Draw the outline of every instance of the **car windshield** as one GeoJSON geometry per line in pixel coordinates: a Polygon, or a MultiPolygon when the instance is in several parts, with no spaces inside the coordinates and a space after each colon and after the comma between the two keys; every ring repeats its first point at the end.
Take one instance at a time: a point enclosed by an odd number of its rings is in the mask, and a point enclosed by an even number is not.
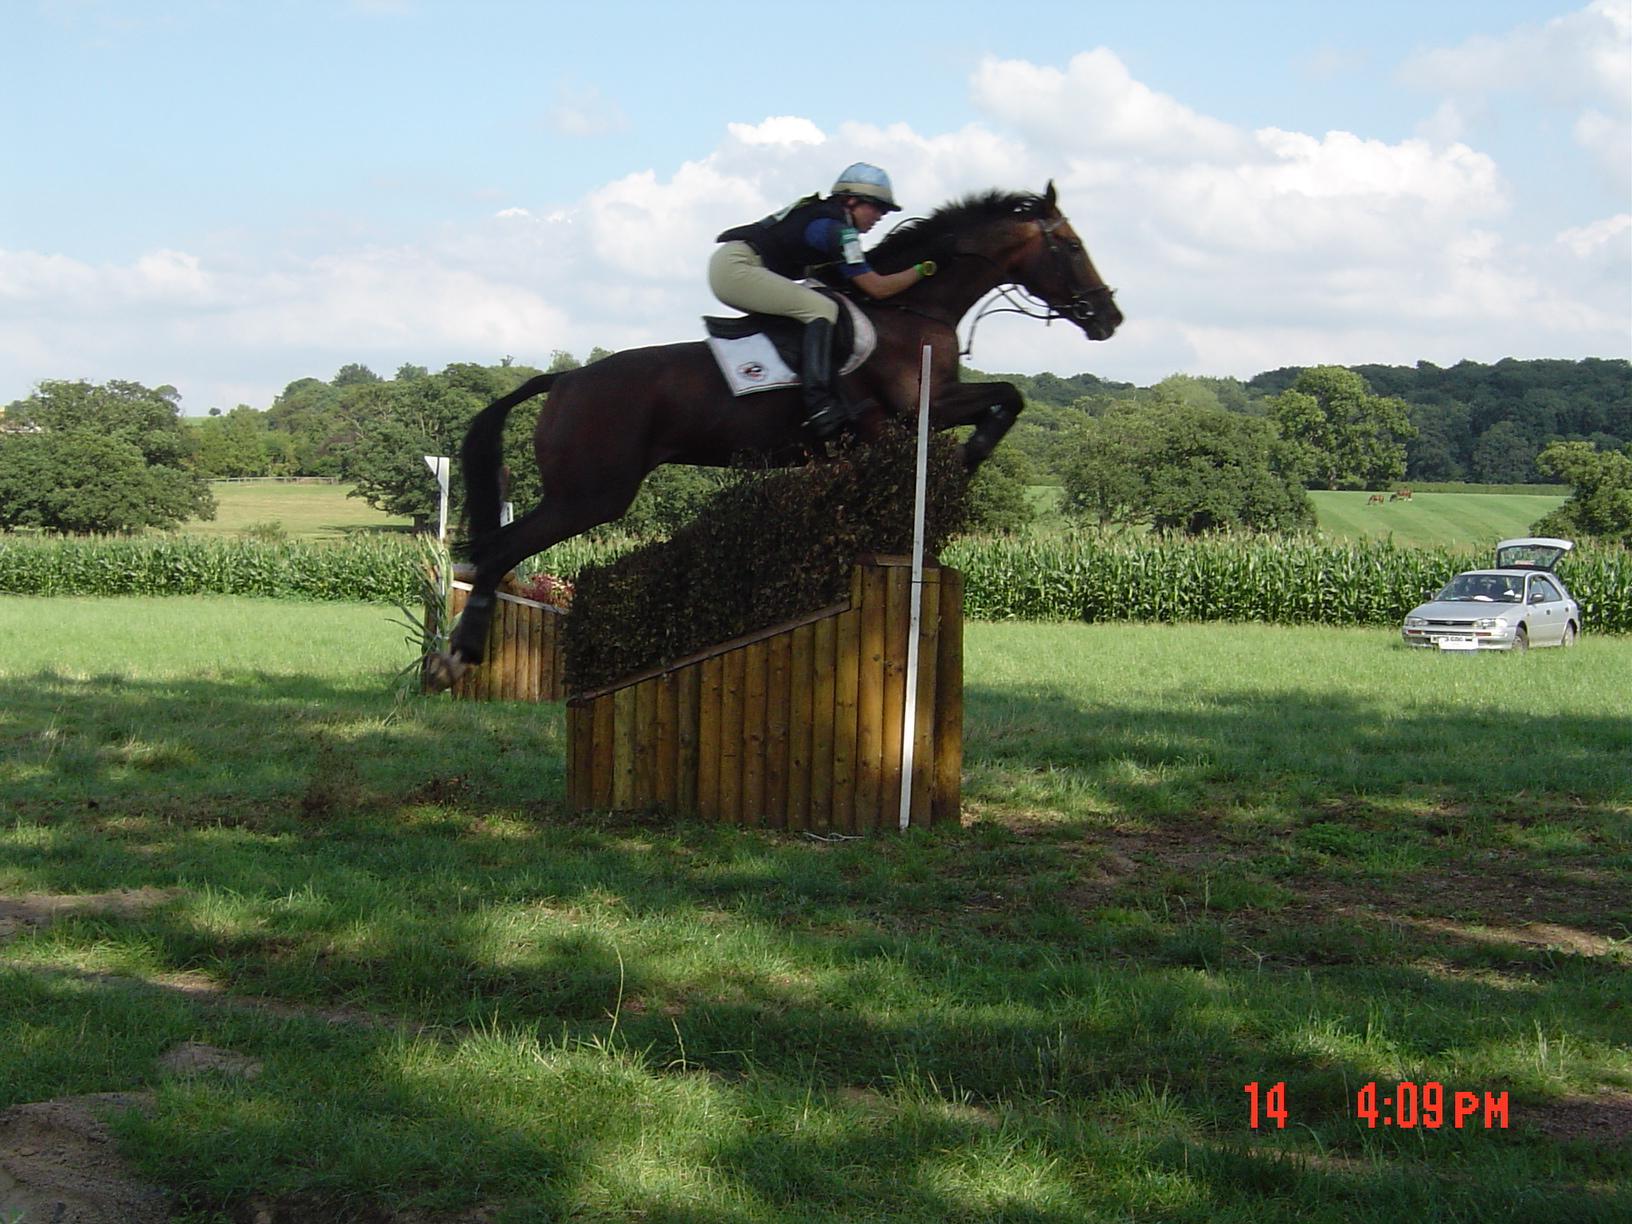
{"type": "Polygon", "coordinates": [[[1517,603],[1523,600],[1522,579],[1493,574],[1467,573],[1453,578],[1438,594],[1437,599],[1443,601],[1498,602],[1517,603]]]}

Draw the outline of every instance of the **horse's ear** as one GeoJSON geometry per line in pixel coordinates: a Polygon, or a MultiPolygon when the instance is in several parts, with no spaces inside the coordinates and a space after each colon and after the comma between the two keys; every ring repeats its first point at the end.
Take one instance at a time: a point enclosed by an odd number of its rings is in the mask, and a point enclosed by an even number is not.
{"type": "Polygon", "coordinates": [[[1057,194],[1055,185],[1051,178],[1048,183],[1043,199],[1046,209],[1051,211],[1055,209],[1057,200],[1057,194]]]}

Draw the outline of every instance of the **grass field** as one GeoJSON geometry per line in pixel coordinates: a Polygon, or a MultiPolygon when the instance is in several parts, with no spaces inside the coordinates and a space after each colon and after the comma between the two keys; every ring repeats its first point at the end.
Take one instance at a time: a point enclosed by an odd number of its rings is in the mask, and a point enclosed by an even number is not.
{"type": "Polygon", "coordinates": [[[276,525],[291,538],[321,539],[334,538],[362,531],[397,530],[412,528],[412,519],[387,516],[375,510],[360,498],[348,497],[349,486],[339,485],[216,481],[210,485],[218,506],[215,520],[190,522],[182,529],[189,533],[216,535],[238,535],[252,529],[276,525]]]}
{"type": "MultiPolygon", "coordinates": [[[[1554,492],[1532,494],[1505,492],[1414,492],[1412,500],[1370,505],[1367,492],[1311,490],[1320,535],[1335,541],[1391,537],[1402,547],[1487,547],[1502,539],[1530,534],[1530,525],[1565,502],[1565,495],[1554,492]]],[[[1051,486],[1030,486],[1027,495],[1039,517],[1032,530],[1045,535],[1064,526],[1056,513],[1062,490],[1051,486]]]]}
{"type": "Polygon", "coordinates": [[[118,1119],[119,1142],[202,1223],[279,1209],[285,1218],[537,1221],[638,1220],[690,1224],[1162,1221],[1621,1221],[1632,1211],[1632,902],[1632,744],[1625,687],[1632,641],[1587,637],[1576,650],[1466,659],[1408,652],[1386,631],[1217,626],[969,625],[965,826],[846,844],[669,822],[565,817],[560,709],[396,699],[388,688],[405,633],[377,609],[248,601],[0,599],[0,940],[0,1106],[70,1093],[151,1090],[151,1112],[118,1119]],[[1441,1126],[1369,1126],[1354,1115],[1361,1088],[1442,1085],[1441,1126]],[[162,1074],[159,1055],[190,1040],[259,1061],[259,1076],[162,1074]],[[1285,1084],[1287,1125],[1248,1127],[1249,1084],[1285,1084]],[[1453,1125],[1458,1092],[1478,1106],[1453,1125]]]}
{"type": "Polygon", "coordinates": [[[1555,495],[1415,492],[1412,499],[1368,505],[1369,493],[1351,491],[1312,491],[1320,531],[1331,540],[1392,537],[1397,544],[1407,547],[1457,546],[1490,547],[1500,540],[1530,534],[1530,525],[1562,504],[1566,497],[1555,495]]]}

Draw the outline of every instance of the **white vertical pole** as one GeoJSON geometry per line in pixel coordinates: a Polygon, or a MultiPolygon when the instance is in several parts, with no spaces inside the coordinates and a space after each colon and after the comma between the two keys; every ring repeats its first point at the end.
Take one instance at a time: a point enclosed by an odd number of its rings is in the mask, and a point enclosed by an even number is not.
{"type": "Polygon", "coordinates": [[[439,483],[439,525],[438,540],[445,543],[449,501],[449,476],[450,458],[443,456],[433,456],[427,455],[422,457],[439,483]]]}
{"type": "Polygon", "coordinates": [[[918,687],[920,632],[923,590],[923,565],[927,488],[930,382],[932,346],[923,344],[921,354],[918,431],[910,599],[909,632],[901,754],[902,772],[899,817],[899,828],[905,830],[910,826],[914,771],[915,725],[918,687]]]}

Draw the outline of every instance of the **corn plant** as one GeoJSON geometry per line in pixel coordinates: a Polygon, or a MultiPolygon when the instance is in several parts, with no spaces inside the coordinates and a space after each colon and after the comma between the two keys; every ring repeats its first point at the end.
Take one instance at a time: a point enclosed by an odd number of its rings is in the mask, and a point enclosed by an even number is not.
{"type": "MultiPolygon", "coordinates": [[[[942,550],[943,560],[965,572],[966,614],[986,620],[1252,621],[1293,624],[1396,625],[1412,607],[1426,600],[1454,573],[1492,563],[1488,554],[1469,550],[1399,548],[1388,542],[1329,544],[1273,538],[1115,541],[1084,535],[1047,538],[964,538],[942,550]]],[[[1582,607],[1584,625],[1589,632],[1632,633],[1632,555],[1623,549],[1584,547],[1561,566],[1561,573],[1582,607]]]]}

